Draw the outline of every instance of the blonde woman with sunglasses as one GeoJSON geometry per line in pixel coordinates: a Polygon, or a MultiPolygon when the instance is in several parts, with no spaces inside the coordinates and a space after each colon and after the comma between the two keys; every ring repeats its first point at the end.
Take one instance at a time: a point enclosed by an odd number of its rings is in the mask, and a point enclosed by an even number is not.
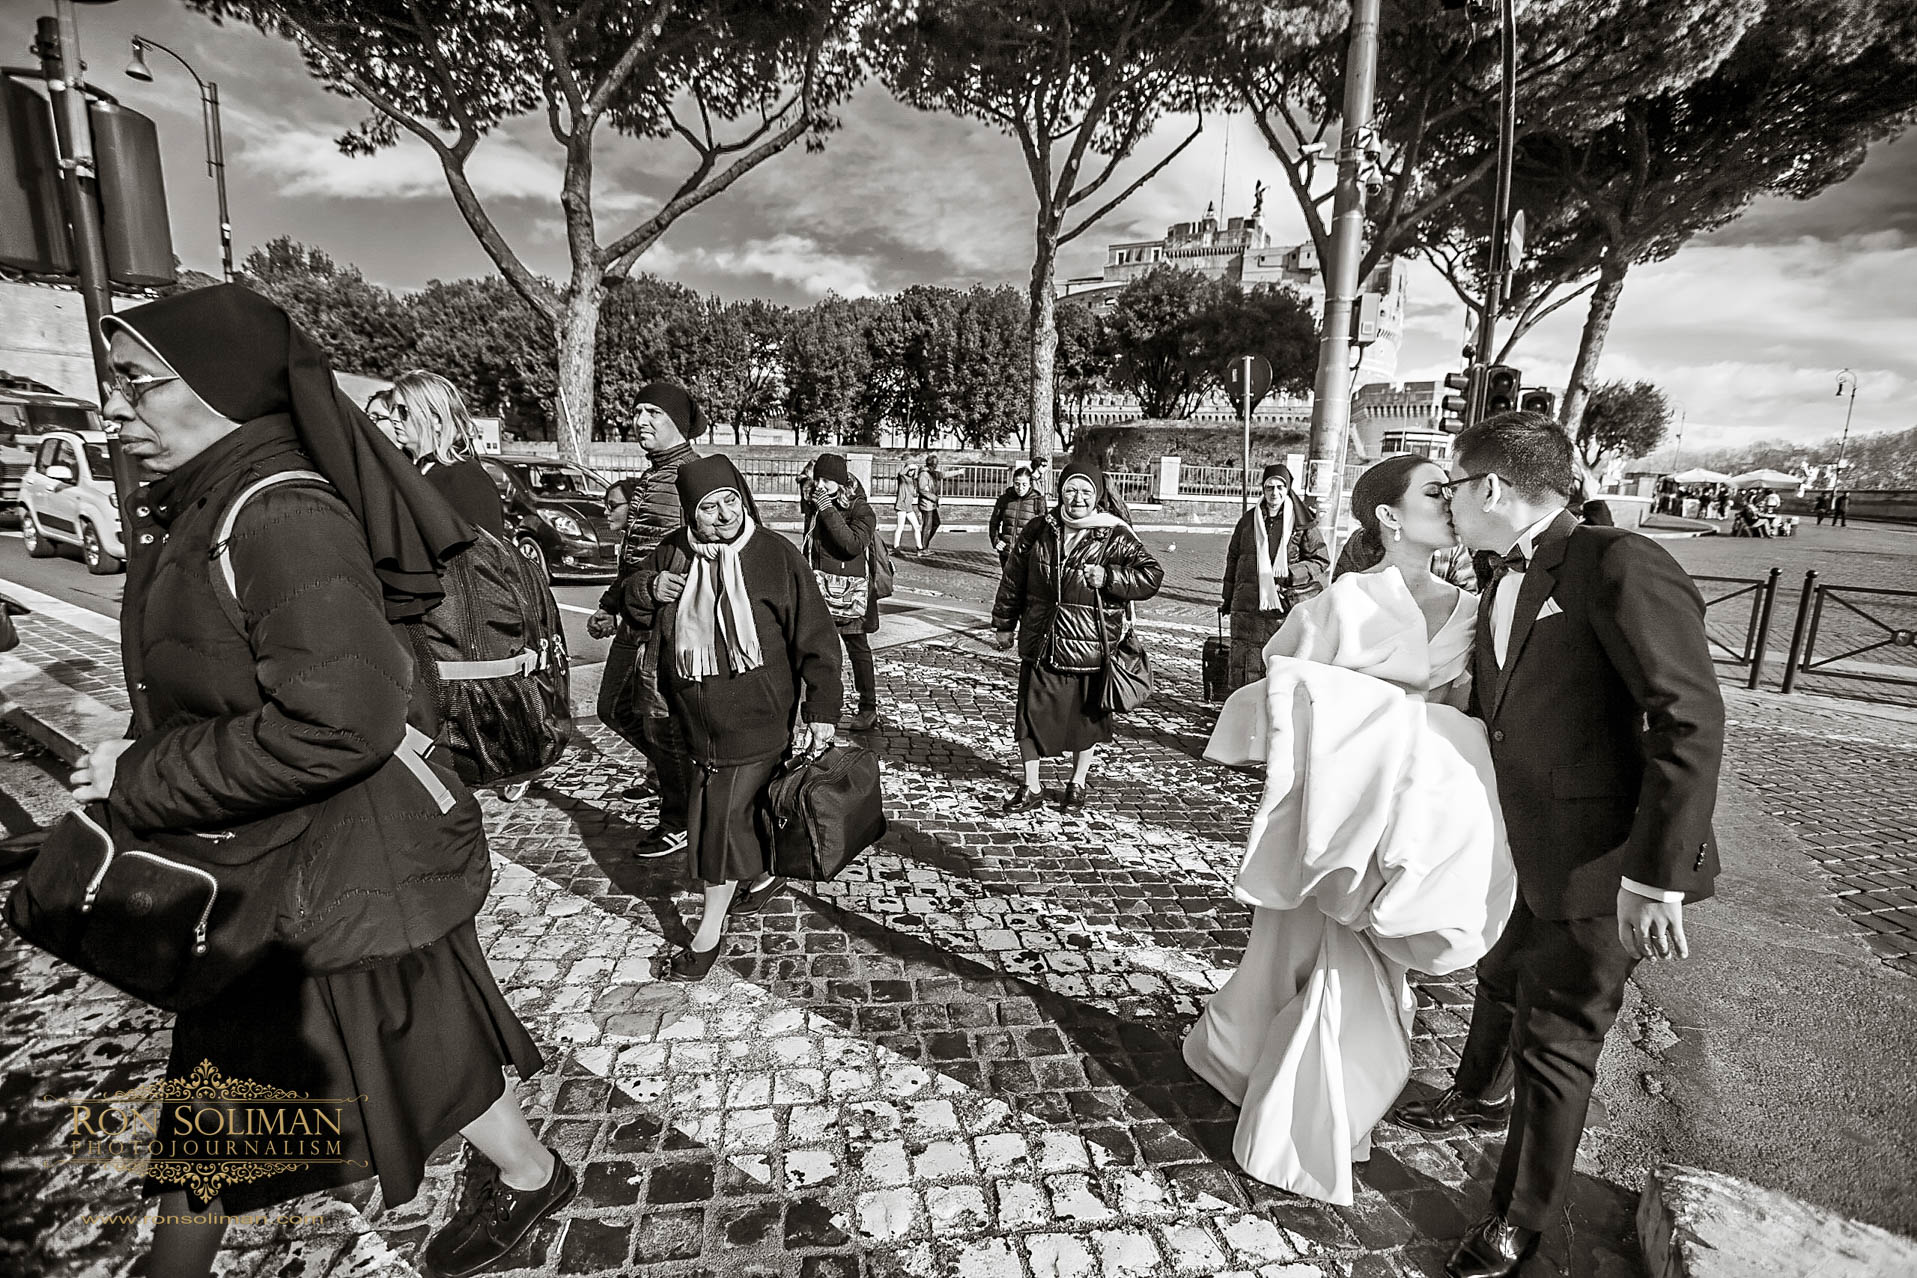
{"type": "Polygon", "coordinates": [[[505,539],[504,508],[497,488],[488,473],[475,459],[473,422],[459,391],[444,377],[422,370],[404,372],[386,394],[391,416],[385,420],[372,413],[375,424],[394,432],[401,447],[463,518],[498,537],[505,539]]]}

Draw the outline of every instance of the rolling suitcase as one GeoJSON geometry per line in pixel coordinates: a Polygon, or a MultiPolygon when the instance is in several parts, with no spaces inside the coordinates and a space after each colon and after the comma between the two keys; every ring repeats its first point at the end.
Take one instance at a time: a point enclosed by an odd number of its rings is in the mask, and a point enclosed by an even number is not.
{"type": "Polygon", "coordinates": [[[1203,641],[1201,664],[1205,700],[1212,702],[1224,702],[1229,694],[1230,640],[1223,633],[1223,616],[1219,620],[1219,634],[1203,641]]]}

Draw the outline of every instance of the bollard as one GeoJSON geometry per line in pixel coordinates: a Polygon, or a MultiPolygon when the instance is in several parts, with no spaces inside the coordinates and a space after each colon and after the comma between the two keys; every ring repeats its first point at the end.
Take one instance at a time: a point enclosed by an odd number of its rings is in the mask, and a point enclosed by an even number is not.
{"type": "Polygon", "coordinates": [[[1793,692],[1811,609],[1817,590],[1816,580],[1818,575],[1816,570],[1807,570],[1803,593],[1800,603],[1781,687],[1781,691],[1787,694],[1793,692]]]}
{"type": "Polygon", "coordinates": [[[1768,640],[1771,627],[1776,592],[1782,568],[1773,565],[1762,589],[1762,596],[1750,662],[1750,672],[1747,682],[1747,688],[1754,690],[1759,687],[1766,660],[1768,640]]]}

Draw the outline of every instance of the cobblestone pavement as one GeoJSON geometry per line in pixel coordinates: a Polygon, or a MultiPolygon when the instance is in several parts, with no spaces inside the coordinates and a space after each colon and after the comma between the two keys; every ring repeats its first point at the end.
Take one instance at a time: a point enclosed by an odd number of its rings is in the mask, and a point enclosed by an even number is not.
{"type": "Polygon", "coordinates": [[[1795,831],[1827,876],[1837,908],[1856,925],[1866,943],[1895,970],[1917,977],[1917,713],[1859,714],[1831,701],[1799,701],[1794,704],[1762,694],[1734,693],[1728,698],[1729,766],[1759,793],[1766,812],[1795,831]]]}
{"type": "MultiPolygon", "coordinates": [[[[681,913],[695,907],[665,867],[628,856],[653,809],[616,797],[634,778],[632,756],[602,731],[518,805],[487,801],[498,877],[479,929],[503,990],[548,1052],[548,1069],[521,1088],[542,1135],[582,1170],[583,1194],[507,1260],[512,1272],[937,1276],[1432,1274],[1483,1203],[1496,1142],[1428,1140],[1385,1124],[1351,1209],[1278,1193],[1238,1174],[1229,1151],[1234,1111],[1182,1067],[1178,1042],[1242,948],[1249,919],[1225,887],[1256,792],[1255,778],[1198,761],[1212,713],[1196,700],[1195,644],[1162,631],[1153,651],[1162,690],[1101,761],[1092,809],[1001,820],[989,807],[1010,785],[1011,659],[958,636],[881,653],[888,708],[879,733],[892,835],[832,884],[796,890],[734,926],[728,959],[698,988],[655,982],[655,956],[686,937],[681,913]]],[[[136,1211],[132,1179],[119,1172],[50,1163],[63,1114],[37,1096],[104,1093],[161,1075],[168,1021],[6,936],[0,950],[0,1272],[128,1273],[146,1229],[86,1223],[87,1213],[136,1211]]],[[[1731,764],[1830,872],[1834,902],[1902,972],[1917,953],[1917,750],[1909,723],[1865,718],[1826,701],[1733,694],[1731,764]]],[[[369,1185],[299,1204],[315,1220],[234,1228],[220,1270],[231,1275],[407,1274],[423,1237],[453,1209],[464,1154],[453,1141],[412,1202],[388,1208],[369,1185]]],[[[1587,1175],[1535,1273],[1635,1273],[1631,1192],[1587,1175]]],[[[1467,974],[1419,987],[1415,1084],[1442,1083],[1464,1034],[1471,990],[1467,974]]],[[[103,700],[119,697],[111,644],[37,625],[17,655],[52,662],[103,700]]],[[[905,580],[939,586],[983,575],[962,560],[941,578],[914,564],[905,580]]]]}
{"type": "MultiPolygon", "coordinates": [[[[1010,826],[985,810],[1006,789],[1013,662],[967,638],[898,649],[880,658],[891,708],[876,743],[885,755],[892,835],[833,884],[792,893],[734,928],[728,960],[698,988],[655,982],[654,958],[685,935],[680,913],[693,904],[664,867],[627,854],[651,807],[615,798],[635,769],[603,733],[518,805],[488,804],[498,875],[480,932],[503,989],[549,1053],[549,1068],[523,1088],[544,1137],[583,1170],[581,1198],[522,1245],[507,1267],[542,1273],[878,1275],[1432,1274],[1483,1203],[1492,1154],[1477,1140],[1432,1141],[1386,1126],[1350,1209],[1311,1203],[1246,1180],[1231,1163],[1232,1109],[1183,1068],[1181,1035],[1241,949],[1249,919],[1225,889],[1256,782],[1196,760],[1210,712],[1194,702],[1195,666],[1173,651],[1160,664],[1166,688],[1101,767],[1095,808],[1079,815],[1046,810],[1010,826]]],[[[144,1231],[86,1222],[87,1213],[135,1211],[132,1181],[122,1173],[45,1162],[64,1115],[35,1097],[106,1092],[158,1076],[165,1062],[167,1020],[9,940],[1,947],[0,1222],[18,1272],[127,1273],[144,1231]]],[[[424,1235],[451,1210],[462,1154],[455,1141],[412,1202],[387,1209],[369,1185],[319,1200],[317,1221],[236,1228],[222,1274],[406,1273],[424,1235]]],[[[1630,1192],[1586,1176],[1539,1272],[1626,1273],[1634,1263],[1630,1192]]],[[[1467,978],[1422,988],[1415,1062],[1422,1082],[1440,1082],[1454,1061],[1470,994],[1467,978]]]]}

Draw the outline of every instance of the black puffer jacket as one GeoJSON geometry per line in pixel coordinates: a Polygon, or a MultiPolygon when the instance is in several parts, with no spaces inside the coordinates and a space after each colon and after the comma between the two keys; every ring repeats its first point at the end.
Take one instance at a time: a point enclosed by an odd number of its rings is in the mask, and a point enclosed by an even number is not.
{"type": "Polygon", "coordinates": [[[289,417],[256,420],[219,441],[181,469],[139,491],[129,526],[136,543],[121,619],[135,743],[120,757],[109,802],[138,832],[231,831],[235,843],[257,838],[263,848],[301,838],[282,906],[280,938],[304,955],[309,969],[327,971],[367,965],[424,947],[475,915],[490,885],[490,863],[478,806],[449,767],[431,769],[456,802],[444,815],[418,778],[393,756],[406,730],[413,682],[412,660],[387,620],[361,527],[346,505],[327,487],[279,485],[250,497],[235,527],[230,552],[244,634],[216,592],[209,549],[217,523],[239,490],[264,474],[313,466],[299,450],[289,417]]]}
{"type": "Polygon", "coordinates": [[[988,524],[988,539],[995,548],[1016,539],[1032,520],[1045,515],[1046,501],[1044,494],[1034,487],[1021,497],[1014,487],[1008,486],[998,497],[988,524]]]}
{"type": "Polygon", "coordinates": [[[1056,513],[1028,525],[1015,542],[1004,568],[993,611],[994,628],[1002,632],[1018,629],[1020,659],[1043,661],[1049,668],[1070,673],[1101,670],[1104,660],[1099,634],[1101,621],[1106,644],[1116,644],[1128,628],[1127,604],[1153,597],[1162,586],[1163,568],[1127,525],[1089,530],[1065,559],[1061,573],[1062,526],[1056,513]],[[1107,578],[1101,591],[1087,587],[1080,570],[1093,563],[1104,566],[1107,578]]]}
{"type": "Polygon", "coordinates": [[[653,551],[666,537],[683,526],[683,514],[675,483],[680,466],[700,456],[690,444],[683,444],[659,454],[648,454],[650,469],[633,491],[622,541],[618,576],[602,595],[598,607],[621,620],[629,639],[634,631],[642,633],[653,624],[654,605],[649,590],[652,574],[648,564],[653,551]]]}
{"type": "MultiPolygon", "coordinates": [[[[1293,504],[1293,529],[1286,548],[1288,579],[1283,588],[1286,598],[1283,611],[1322,592],[1331,574],[1328,547],[1318,524],[1315,508],[1289,493],[1285,499],[1293,504]]],[[[1241,516],[1229,541],[1223,572],[1223,612],[1260,612],[1259,566],[1256,525],[1267,517],[1261,500],[1241,516]]]]}
{"type": "Polygon", "coordinates": [[[836,621],[840,632],[873,633],[879,629],[879,601],[870,588],[872,576],[871,550],[878,524],[877,515],[857,483],[847,491],[850,500],[843,506],[836,501],[805,507],[804,551],[814,571],[840,576],[862,578],[868,583],[866,612],[854,621],[836,621]]]}

